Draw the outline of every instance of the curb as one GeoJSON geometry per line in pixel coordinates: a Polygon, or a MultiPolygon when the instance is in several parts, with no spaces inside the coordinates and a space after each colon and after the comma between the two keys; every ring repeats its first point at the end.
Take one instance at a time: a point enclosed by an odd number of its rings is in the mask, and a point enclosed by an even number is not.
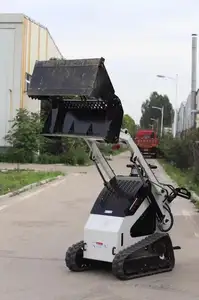
{"type": "Polygon", "coordinates": [[[0,199],[7,197],[11,197],[21,194],[21,193],[29,190],[34,188],[35,187],[43,185],[52,181],[61,179],[62,178],[66,176],[63,175],[57,175],[59,176],[49,178],[47,179],[36,182],[29,185],[27,185],[15,191],[11,192],[8,193],[0,196],[0,199]]]}

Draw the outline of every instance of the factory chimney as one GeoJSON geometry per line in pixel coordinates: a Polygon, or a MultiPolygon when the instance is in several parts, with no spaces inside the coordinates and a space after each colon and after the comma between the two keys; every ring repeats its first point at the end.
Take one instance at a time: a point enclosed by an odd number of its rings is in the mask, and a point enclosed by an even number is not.
{"type": "MultiPolygon", "coordinates": [[[[191,108],[192,110],[196,110],[197,109],[196,96],[197,86],[196,82],[197,78],[197,34],[192,34],[192,61],[191,78],[191,108]]],[[[194,122],[193,125],[195,129],[196,127],[196,113],[193,114],[194,118],[194,122]]]]}

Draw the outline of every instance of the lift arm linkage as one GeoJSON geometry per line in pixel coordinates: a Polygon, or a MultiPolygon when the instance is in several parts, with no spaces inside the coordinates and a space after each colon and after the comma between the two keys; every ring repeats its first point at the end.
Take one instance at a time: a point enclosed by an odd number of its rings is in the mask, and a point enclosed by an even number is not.
{"type": "MultiPolygon", "coordinates": [[[[131,153],[132,154],[137,157],[138,164],[143,168],[151,184],[151,190],[152,196],[154,200],[154,204],[160,221],[164,220],[164,210],[163,206],[166,194],[165,187],[163,189],[148,164],[141,153],[139,149],[135,143],[126,129],[122,129],[120,133],[120,139],[119,137],[120,142],[127,144],[127,146],[131,153]]],[[[100,139],[96,137],[91,137],[85,138],[84,136],[84,138],[88,145],[91,151],[92,155],[92,159],[100,165],[104,172],[107,176],[109,180],[113,179],[115,177],[115,173],[114,172],[108,163],[106,159],[99,149],[97,145],[98,142],[106,142],[102,139],[100,139]]]]}
{"type": "MultiPolygon", "coordinates": [[[[128,145],[129,149],[134,156],[136,156],[139,163],[144,169],[150,181],[155,183],[159,185],[158,181],[148,164],[141,153],[135,142],[134,142],[127,129],[122,129],[120,133],[120,141],[124,142],[128,145]]],[[[160,189],[158,188],[157,188],[158,190],[160,189]]]]}
{"type": "Polygon", "coordinates": [[[97,145],[99,141],[111,144],[117,144],[119,141],[127,145],[132,155],[135,158],[133,163],[141,180],[149,186],[148,202],[152,204],[160,224],[163,224],[167,210],[171,214],[169,206],[171,202],[176,196],[184,193],[184,197],[189,196],[183,189],[179,190],[173,188],[173,194],[169,195],[168,191],[169,187],[159,182],[137,146],[126,129],[121,129],[123,120],[124,112],[121,100],[116,94],[112,83],[105,66],[105,58],[97,58],[68,60],[64,59],[51,59],[47,61],[36,61],[27,94],[30,98],[40,100],[45,106],[45,113],[46,119],[42,130],[42,134],[49,138],[69,136],[68,137],[84,138],[91,151],[91,158],[95,163],[98,170],[105,184],[113,185],[113,189],[117,188],[117,177],[106,159],[99,149],[97,145]],[[104,178],[108,176],[108,181],[104,178]]]}

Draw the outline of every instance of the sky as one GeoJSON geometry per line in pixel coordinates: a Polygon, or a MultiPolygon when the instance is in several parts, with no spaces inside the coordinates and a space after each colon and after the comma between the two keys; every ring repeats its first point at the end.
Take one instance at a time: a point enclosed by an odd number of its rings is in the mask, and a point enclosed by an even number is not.
{"type": "Polygon", "coordinates": [[[155,0],[99,0],[36,0],[32,1],[18,0],[8,0],[1,3],[1,13],[23,13],[40,23],[48,28],[56,43],[65,58],[81,58],[104,57],[107,70],[110,76],[116,92],[123,104],[124,112],[130,115],[138,124],[141,116],[141,106],[154,90],[162,94],[167,94],[174,107],[179,107],[187,98],[191,90],[191,33],[199,34],[199,0],[169,0],[165,1],[155,0]],[[162,79],[157,77],[159,73],[174,79],[162,79]],[[176,81],[177,83],[178,96],[176,101],[176,81]],[[178,81],[175,80],[178,73],[178,81]]]}

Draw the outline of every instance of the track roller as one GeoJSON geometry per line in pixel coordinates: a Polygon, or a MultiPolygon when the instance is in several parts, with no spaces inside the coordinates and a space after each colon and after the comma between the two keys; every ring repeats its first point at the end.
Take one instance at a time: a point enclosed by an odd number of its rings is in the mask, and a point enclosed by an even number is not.
{"type": "Polygon", "coordinates": [[[157,233],[153,235],[148,237],[134,245],[127,248],[119,252],[115,257],[112,264],[112,272],[114,276],[121,280],[128,280],[145,276],[154,275],[160,273],[167,272],[172,270],[175,264],[175,260],[172,243],[170,238],[168,234],[161,234],[157,233]]]}

